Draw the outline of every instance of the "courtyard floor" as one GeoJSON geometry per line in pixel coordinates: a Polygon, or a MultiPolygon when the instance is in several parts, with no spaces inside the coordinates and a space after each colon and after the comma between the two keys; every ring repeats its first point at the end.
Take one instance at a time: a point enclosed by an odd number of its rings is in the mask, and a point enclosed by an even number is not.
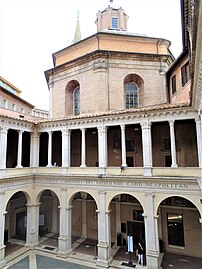
{"type": "MultiPolygon", "coordinates": [[[[7,264],[4,269],[11,269],[80,269],[87,269],[96,268],[97,248],[97,242],[92,240],[77,238],[73,238],[73,252],[66,259],[57,257],[57,238],[53,235],[45,237],[40,240],[40,246],[36,249],[31,251],[24,247],[24,242],[16,240],[14,240],[7,245],[6,250],[6,260],[7,264]]],[[[202,259],[193,257],[183,256],[178,255],[169,253],[164,253],[162,264],[162,269],[197,269],[202,268],[202,259]]],[[[125,266],[129,260],[129,256],[126,246],[120,247],[113,245],[112,248],[113,261],[111,265],[110,264],[110,269],[119,268],[130,268],[129,266],[125,266]]],[[[133,268],[140,269],[146,269],[146,266],[142,267],[136,263],[136,256],[132,253],[131,260],[133,264],[133,268]]]]}

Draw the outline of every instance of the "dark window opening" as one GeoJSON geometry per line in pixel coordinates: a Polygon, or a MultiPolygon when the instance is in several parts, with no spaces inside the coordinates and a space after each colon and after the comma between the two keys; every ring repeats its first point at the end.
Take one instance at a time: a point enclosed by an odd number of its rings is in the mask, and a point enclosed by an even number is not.
{"type": "Polygon", "coordinates": [[[182,85],[183,87],[190,79],[190,73],[189,62],[186,63],[186,64],[182,66],[181,71],[182,85]]]}
{"type": "Polygon", "coordinates": [[[176,75],[175,75],[171,78],[172,88],[172,93],[173,95],[176,91],[176,75]]]}
{"type": "Polygon", "coordinates": [[[172,213],[168,213],[167,216],[168,237],[168,241],[169,245],[179,246],[183,247],[185,246],[184,241],[184,235],[183,220],[183,216],[182,214],[172,213]]]}

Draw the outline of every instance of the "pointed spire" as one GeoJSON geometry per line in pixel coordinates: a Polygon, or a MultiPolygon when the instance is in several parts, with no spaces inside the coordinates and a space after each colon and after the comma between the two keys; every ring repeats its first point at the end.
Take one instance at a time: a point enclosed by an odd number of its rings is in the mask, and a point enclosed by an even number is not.
{"type": "Polygon", "coordinates": [[[73,42],[74,43],[80,40],[81,40],[81,33],[80,29],[79,16],[79,10],[77,13],[77,22],[76,27],[75,34],[73,42]]]}

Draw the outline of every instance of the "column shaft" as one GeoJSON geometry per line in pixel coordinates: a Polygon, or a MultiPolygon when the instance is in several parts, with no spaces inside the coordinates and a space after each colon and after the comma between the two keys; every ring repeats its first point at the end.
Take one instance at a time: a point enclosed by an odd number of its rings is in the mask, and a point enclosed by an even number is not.
{"type": "Polygon", "coordinates": [[[107,166],[107,128],[105,127],[98,127],[98,153],[100,174],[104,174],[105,173],[105,169],[107,166]]]}
{"type": "Polygon", "coordinates": [[[86,144],[85,133],[86,129],[84,128],[81,129],[82,134],[81,147],[81,163],[80,167],[86,167],[86,144]]]}
{"type": "Polygon", "coordinates": [[[122,156],[122,166],[125,167],[127,166],[126,159],[126,147],[125,132],[125,125],[123,125],[125,124],[121,125],[121,140],[122,156]]]}
{"type": "Polygon", "coordinates": [[[51,167],[52,165],[52,131],[49,131],[48,134],[48,162],[47,167],[51,167]]]}
{"type": "Polygon", "coordinates": [[[3,128],[1,129],[0,130],[0,144],[1,142],[0,147],[0,169],[5,169],[6,167],[6,161],[7,145],[7,135],[8,129],[3,128]]]}
{"type": "Polygon", "coordinates": [[[30,155],[30,166],[33,167],[38,167],[39,165],[39,135],[36,131],[31,134],[31,138],[30,155]]]}
{"type": "Polygon", "coordinates": [[[23,131],[19,130],[21,131],[18,131],[18,147],[17,162],[17,166],[15,167],[19,168],[22,168],[22,135],[23,131]]]}
{"type": "Polygon", "coordinates": [[[171,150],[172,164],[171,166],[173,167],[177,167],[178,165],[177,166],[176,149],[175,137],[174,126],[174,121],[169,121],[170,131],[171,146],[171,150]]]}
{"type": "Polygon", "coordinates": [[[196,120],[196,127],[197,143],[198,157],[199,167],[202,168],[202,116],[200,121],[200,119],[198,120],[196,120]]]}
{"type": "Polygon", "coordinates": [[[144,174],[146,176],[151,176],[152,174],[151,170],[152,166],[152,150],[151,133],[151,123],[147,121],[146,121],[141,124],[142,132],[142,136],[143,152],[143,156],[144,174]]]}
{"type": "Polygon", "coordinates": [[[69,167],[70,165],[70,154],[71,150],[70,146],[71,146],[70,140],[70,136],[71,134],[69,130],[63,130],[62,133],[62,167],[69,167]]]}

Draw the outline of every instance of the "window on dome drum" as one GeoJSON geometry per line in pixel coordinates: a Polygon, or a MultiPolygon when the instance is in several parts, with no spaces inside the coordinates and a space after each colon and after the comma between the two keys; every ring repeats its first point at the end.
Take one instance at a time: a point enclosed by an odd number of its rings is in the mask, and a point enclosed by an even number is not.
{"type": "Polygon", "coordinates": [[[176,75],[175,75],[171,78],[172,88],[172,93],[173,95],[176,91],[176,75]]]}
{"type": "Polygon", "coordinates": [[[170,245],[183,247],[185,246],[184,241],[184,233],[183,220],[183,216],[182,214],[174,213],[168,213],[167,216],[168,237],[168,244],[170,245]]]}
{"type": "Polygon", "coordinates": [[[74,91],[73,95],[74,103],[74,115],[79,115],[80,113],[80,87],[78,86],[74,91]]]}
{"type": "Polygon", "coordinates": [[[190,73],[189,62],[186,63],[186,64],[182,66],[181,71],[182,86],[184,86],[190,79],[190,73]]]}
{"type": "Polygon", "coordinates": [[[112,29],[118,29],[118,18],[112,18],[112,29]]]}
{"type": "Polygon", "coordinates": [[[138,88],[136,84],[132,82],[130,82],[125,84],[125,103],[126,109],[133,108],[138,106],[138,88]]]}

